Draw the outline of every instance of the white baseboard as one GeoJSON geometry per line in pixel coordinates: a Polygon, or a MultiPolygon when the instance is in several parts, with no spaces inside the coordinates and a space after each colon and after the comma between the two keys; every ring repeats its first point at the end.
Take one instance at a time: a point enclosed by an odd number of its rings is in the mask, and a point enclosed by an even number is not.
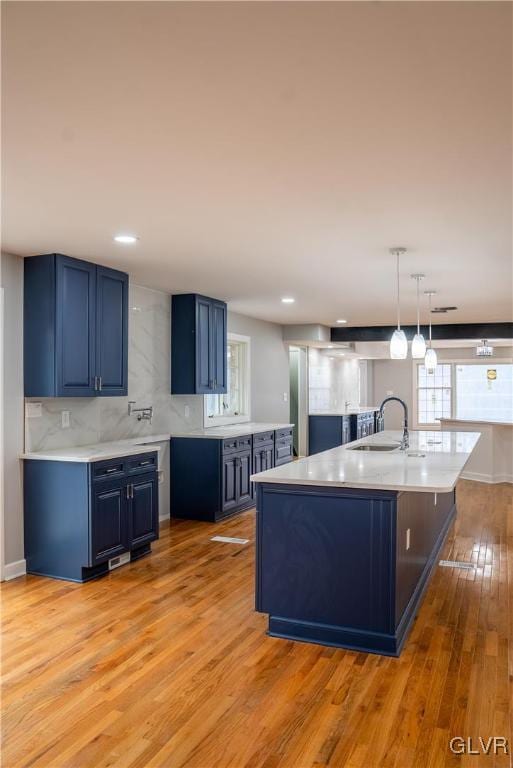
{"type": "Polygon", "coordinates": [[[513,483],[513,475],[493,475],[481,473],[471,472],[466,471],[461,474],[461,479],[463,479],[490,484],[505,483],[513,483]]]}
{"type": "Polygon", "coordinates": [[[4,580],[6,581],[14,579],[18,577],[26,574],[26,560],[22,559],[11,563],[6,563],[4,566],[4,580]]]}

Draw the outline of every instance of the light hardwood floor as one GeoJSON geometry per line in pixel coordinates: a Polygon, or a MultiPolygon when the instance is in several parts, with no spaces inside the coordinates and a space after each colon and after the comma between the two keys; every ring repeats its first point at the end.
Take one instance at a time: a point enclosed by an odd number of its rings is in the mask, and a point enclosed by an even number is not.
{"type": "Polygon", "coordinates": [[[475,563],[475,571],[437,568],[401,658],[393,659],[266,637],[266,618],[253,611],[254,510],[216,526],[185,521],[166,525],[152,555],[92,583],[80,585],[30,576],[3,585],[3,765],[54,768],[149,767],[186,768],[323,768],[428,768],[432,766],[510,766],[510,756],[455,756],[447,749],[450,736],[506,736],[511,741],[513,673],[513,491],[510,485],[491,486],[461,481],[458,490],[459,515],[442,556],[475,563]],[[216,533],[250,538],[248,546],[210,542],[216,533]]]}

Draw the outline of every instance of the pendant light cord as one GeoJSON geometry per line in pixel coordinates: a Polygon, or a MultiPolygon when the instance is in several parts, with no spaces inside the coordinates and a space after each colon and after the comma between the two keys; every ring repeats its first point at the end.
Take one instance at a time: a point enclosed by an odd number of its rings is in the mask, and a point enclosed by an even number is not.
{"type": "Polygon", "coordinates": [[[400,330],[400,287],[399,268],[399,264],[400,254],[398,250],[396,254],[397,260],[397,322],[398,330],[400,330]]]}
{"type": "Polygon", "coordinates": [[[417,334],[421,335],[420,334],[420,301],[419,292],[420,278],[418,277],[416,278],[417,282],[417,334]]]}
{"type": "Polygon", "coordinates": [[[431,315],[432,297],[430,293],[429,298],[429,314],[430,312],[429,319],[429,345],[431,349],[432,343],[431,345],[432,340],[432,336],[431,315]]]}

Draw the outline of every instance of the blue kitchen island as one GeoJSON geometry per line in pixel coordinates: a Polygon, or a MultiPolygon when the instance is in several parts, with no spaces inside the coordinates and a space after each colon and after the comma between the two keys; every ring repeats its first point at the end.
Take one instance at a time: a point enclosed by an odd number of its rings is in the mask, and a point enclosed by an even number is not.
{"type": "Polygon", "coordinates": [[[269,635],[388,655],[399,655],[456,512],[456,482],[479,438],[479,433],[459,432],[410,432],[410,448],[400,450],[401,432],[387,431],[251,476],[257,487],[256,581],[256,611],[269,614],[269,635]]]}

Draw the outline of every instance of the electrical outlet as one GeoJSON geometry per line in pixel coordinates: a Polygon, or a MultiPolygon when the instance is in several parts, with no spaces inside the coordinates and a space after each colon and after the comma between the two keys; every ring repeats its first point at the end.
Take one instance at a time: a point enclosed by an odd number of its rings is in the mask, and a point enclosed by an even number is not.
{"type": "Polygon", "coordinates": [[[409,527],[406,531],[406,549],[407,551],[411,548],[410,547],[411,530],[409,527]]]}
{"type": "Polygon", "coordinates": [[[190,407],[187,405],[185,405],[184,410],[184,416],[187,420],[190,416],[190,407]]]}
{"type": "Polygon", "coordinates": [[[283,402],[288,402],[288,394],[289,393],[285,392],[283,394],[283,402]]]}
{"type": "Polygon", "coordinates": [[[38,418],[42,417],[42,402],[27,402],[25,405],[25,414],[27,418],[38,418]]]}
{"type": "Polygon", "coordinates": [[[66,410],[62,410],[64,411],[61,411],[61,428],[66,429],[70,427],[70,411],[66,410]]]}
{"type": "Polygon", "coordinates": [[[386,393],[387,396],[393,396],[394,393],[393,390],[387,390],[386,393]]]}

